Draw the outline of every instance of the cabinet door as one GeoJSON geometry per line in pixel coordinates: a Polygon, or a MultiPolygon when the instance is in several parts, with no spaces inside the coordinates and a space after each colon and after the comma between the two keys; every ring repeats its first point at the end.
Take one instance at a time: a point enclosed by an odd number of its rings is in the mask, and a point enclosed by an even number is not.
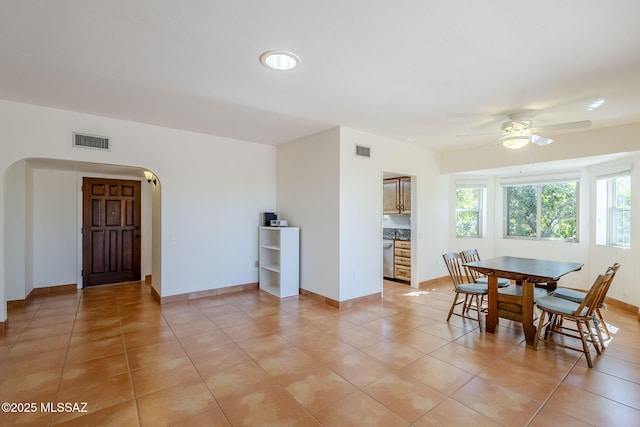
{"type": "Polygon", "coordinates": [[[408,281],[412,280],[411,279],[411,270],[409,266],[396,265],[395,268],[395,278],[398,279],[408,281]]]}
{"type": "Polygon", "coordinates": [[[411,180],[410,176],[405,178],[400,178],[399,182],[400,204],[400,213],[411,213],[411,180]]]}
{"type": "Polygon", "coordinates": [[[398,179],[388,179],[383,181],[383,214],[395,214],[399,213],[399,183],[398,179]]]}

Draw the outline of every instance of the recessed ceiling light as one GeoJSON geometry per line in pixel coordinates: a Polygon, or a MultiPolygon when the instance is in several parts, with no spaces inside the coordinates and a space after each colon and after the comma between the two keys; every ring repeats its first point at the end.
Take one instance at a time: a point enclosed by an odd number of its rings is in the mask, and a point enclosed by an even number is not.
{"type": "Polygon", "coordinates": [[[290,70],[298,66],[300,62],[299,57],[291,52],[288,51],[278,50],[264,52],[260,57],[260,61],[265,67],[276,70],[281,71],[285,71],[290,70]]]}

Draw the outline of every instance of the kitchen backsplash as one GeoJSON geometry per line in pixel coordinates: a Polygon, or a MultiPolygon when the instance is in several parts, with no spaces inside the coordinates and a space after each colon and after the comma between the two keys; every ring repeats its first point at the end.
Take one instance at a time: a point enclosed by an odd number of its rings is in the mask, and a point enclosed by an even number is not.
{"type": "Polygon", "coordinates": [[[392,228],[411,229],[411,215],[407,214],[400,214],[396,215],[390,214],[386,214],[388,215],[383,215],[383,228],[392,228]]]}
{"type": "Polygon", "coordinates": [[[411,230],[403,228],[383,228],[383,238],[390,239],[411,240],[411,230]]]}

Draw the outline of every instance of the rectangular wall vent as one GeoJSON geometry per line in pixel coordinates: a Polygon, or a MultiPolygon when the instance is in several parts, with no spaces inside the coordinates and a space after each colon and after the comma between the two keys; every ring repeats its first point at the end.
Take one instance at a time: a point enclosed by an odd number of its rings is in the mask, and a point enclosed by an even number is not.
{"type": "Polygon", "coordinates": [[[76,147],[110,151],[110,138],[106,137],[97,136],[77,133],[73,133],[73,146],[76,147]]]}
{"type": "Polygon", "coordinates": [[[355,152],[356,156],[358,156],[370,158],[371,156],[370,150],[371,151],[370,147],[361,146],[356,144],[355,148],[355,152]]]}

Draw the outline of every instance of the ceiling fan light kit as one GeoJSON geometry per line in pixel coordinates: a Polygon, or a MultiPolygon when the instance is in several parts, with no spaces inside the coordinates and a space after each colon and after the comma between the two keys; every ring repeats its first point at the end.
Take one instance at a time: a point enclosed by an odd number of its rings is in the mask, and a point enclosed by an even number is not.
{"type": "MultiPolygon", "coordinates": [[[[549,125],[540,127],[538,126],[534,127],[532,120],[525,118],[535,112],[532,110],[513,112],[508,115],[508,121],[502,123],[501,128],[501,136],[496,142],[501,142],[503,147],[511,149],[519,149],[524,147],[530,143],[540,146],[551,144],[554,140],[550,138],[539,135],[538,132],[550,132],[568,129],[585,128],[591,126],[591,121],[586,120],[549,125]]],[[[604,100],[599,100],[597,107],[603,104],[604,100]]],[[[469,135],[458,135],[461,136],[471,136],[469,135]]],[[[597,105],[595,103],[590,105],[597,105]]]]}
{"type": "Polygon", "coordinates": [[[525,146],[530,142],[528,136],[521,135],[519,136],[508,136],[502,139],[502,144],[503,146],[510,149],[517,149],[521,148],[525,146]]]}

